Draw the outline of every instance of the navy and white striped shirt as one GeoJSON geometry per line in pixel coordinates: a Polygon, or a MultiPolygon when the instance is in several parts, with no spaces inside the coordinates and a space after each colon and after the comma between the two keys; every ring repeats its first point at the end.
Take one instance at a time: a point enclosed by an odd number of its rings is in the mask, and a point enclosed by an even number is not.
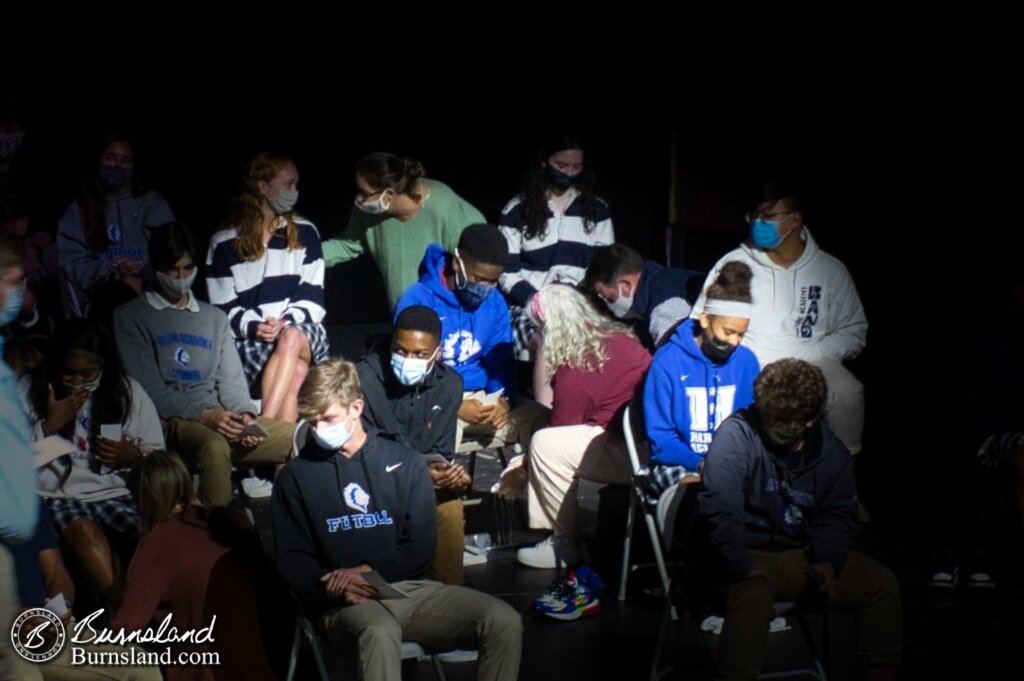
{"type": "Polygon", "coordinates": [[[572,188],[572,193],[563,215],[550,200],[548,204],[551,214],[543,233],[528,239],[524,238],[521,197],[514,198],[503,209],[498,225],[509,245],[509,259],[500,280],[501,289],[518,305],[525,305],[535,292],[546,284],[560,282],[575,285],[582,280],[596,250],[615,241],[614,231],[608,207],[601,199],[594,197],[583,198],[572,188]],[[592,207],[594,218],[589,234],[585,228],[584,207],[592,207]]]}
{"type": "Polygon", "coordinates": [[[299,249],[288,249],[286,222],[282,216],[260,259],[244,261],[236,251],[238,227],[217,232],[211,239],[207,262],[207,283],[210,301],[228,315],[231,332],[236,339],[252,338],[258,325],[268,317],[274,317],[293,324],[321,323],[325,317],[324,296],[324,266],[320,237],[313,223],[294,217],[301,245],[299,249]]]}

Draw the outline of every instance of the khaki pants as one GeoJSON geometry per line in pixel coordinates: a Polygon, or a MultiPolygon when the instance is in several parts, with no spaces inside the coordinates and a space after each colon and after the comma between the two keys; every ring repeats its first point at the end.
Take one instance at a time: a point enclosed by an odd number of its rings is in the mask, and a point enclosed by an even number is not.
{"type": "Polygon", "coordinates": [[[822,371],[827,387],[826,415],[829,427],[852,454],[856,455],[861,451],[865,409],[864,387],[842,363],[834,360],[822,360],[812,363],[822,371]]]}
{"type": "Polygon", "coordinates": [[[527,462],[529,486],[528,501],[529,527],[536,529],[553,529],[556,536],[575,538],[578,481],[581,477],[601,483],[629,483],[632,473],[624,443],[610,442],[608,434],[599,426],[580,425],[546,428],[537,432],[532,439],[527,462]]]}
{"type": "MultiPolygon", "coordinates": [[[[510,411],[508,421],[500,430],[489,424],[471,424],[461,419],[457,420],[456,451],[459,451],[464,438],[480,441],[480,450],[520,443],[524,451],[528,451],[532,434],[546,423],[548,410],[531,400],[522,398],[518,406],[510,411]]],[[[482,400],[486,393],[482,390],[464,393],[463,400],[472,399],[482,400]]]]}
{"type": "Polygon", "coordinates": [[[199,422],[180,418],[173,418],[163,422],[163,426],[167,449],[179,454],[191,473],[198,473],[200,478],[199,499],[201,503],[211,505],[227,505],[231,499],[231,483],[230,478],[232,464],[256,465],[281,463],[290,458],[295,425],[278,420],[259,418],[259,423],[271,434],[252,449],[247,449],[237,442],[230,442],[222,435],[199,422]]]}
{"type": "MultiPolygon", "coordinates": [[[[750,560],[764,568],[768,576],[746,579],[725,587],[725,617],[717,655],[717,680],[754,680],[760,672],[775,601],[799,602],[817,594],[808,591],[808,561],[802,549],[785,551],[748,551],[750,560]]],[[[836,582],[834,596],[826,602],[829,608],[856,610],[857,621],[857,651],[861,664],[866,667],[891,667],[900,664],[902,648],[902,614],[900,594],[896,578],[889,569],[862,554],[851,551],[845,566],[836,582]]]]}
{"type": "Polygon", "coordinates": [[[320,623],[334,649],[351,656],[358,655],[359,678],[365,681],[401,681],[400,649],[402,640],[412,640],[430,647],[445,649],[479,649],[477,679],[481,681],[513,681],[517,679],[521,655],[522,622],[518,613],[504,601],[467,588],[439,584],[428,580],[401,581],[393,585],[410,595],[409,599],[375,600],[358,605],[338,608],[323,613],[320,623]]]}
{"type": "Polygon", "coordinates": [[[461,586],[463,582],[464,522],[463,505],[461,499],[445,499],[439,498],[437,506],[437,543],[434,561],[428,572],[428,578],[447,584],[461,586]]]}

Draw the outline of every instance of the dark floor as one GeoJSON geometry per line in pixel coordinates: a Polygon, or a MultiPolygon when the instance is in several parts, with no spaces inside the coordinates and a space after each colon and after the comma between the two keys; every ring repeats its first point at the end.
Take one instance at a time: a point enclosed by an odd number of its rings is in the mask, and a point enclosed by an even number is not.
{"type": "MultiPolygon", "coordinates": [[[[1010,589],[938,590],[925,586],[926,571],[918,536],[897,519],[888,516],[883,503],[858,538],[858,548],[888,565],[900,579],[904,600],[905,657],[901,679],[943,679],[948,678],[1021,679],[1020,651],[1024,643],[1024,613],[1020,593],[1010,589]]],[[[466,584],[506,600],[524,615],[523,656],[520,678],[533,681],[572,679],[646,679],[649,675],[662,608],[660,599],[649,592],[658,585],[654,569],[640,570],[632,579],[626,600],[620,603],[613,593],[601,593],[602,613],[576,622],[560,622],[534,615],[529,609],[530,601],[544,591],[556,572],[525,568],[515,562],[513,547],[494,550],[486,564],[465,568],[466,584]]],[[[486,531],[514,540],[526,541],[531,537],[523,533],[520,512],[494,502],[487,492],[501,467],[491,454],[477,459],[473,495],[483,502],[466,508],[467,533],[486,531]]],[[[583,512],[588,514],[582,525],[592,539],[601,536],[591,557],[608,583],[613,583],[622,540],[613,539],[621,496],[610,492],[600,496],[595,486],[581,489],[583,512]]],[[[693,625],[685,615],[671,627],[662,666],[674,668],[665,678],[711,679],[711,671],[693,625]]],[[[831,620],[829,678],[839,681],[855,678],[856,622],[851,613],[835,613],[831,620]]],[[[794,621],[792,630],[771,635],[765,671],[807,664],[806,648],[794,621]]],[[[344,337],[331,335],[337,351],[351,357],[359,354],[361,333],[349,330],[344,337]]],[[[475,679],[474,663],[445,663],[445,673],[451,681],[475,679]]],[[[407,661],[403,672],[406,679],[434,679],[430,664],[407,661]]],[[[309,653],[302,654],[297,679],[317,678],[309,653]]],[[[256,508],[258,523],[266,508],[256,508]]],[[[818,634],[817,622],[812,619],[810,628],[818,634]]]]}

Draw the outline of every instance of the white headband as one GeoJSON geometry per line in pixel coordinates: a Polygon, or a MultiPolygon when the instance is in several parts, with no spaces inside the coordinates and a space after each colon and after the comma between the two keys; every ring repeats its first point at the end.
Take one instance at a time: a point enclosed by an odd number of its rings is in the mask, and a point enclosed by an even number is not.
{"type": "Polygon", "coordinates": [[[751,319],[752,305],[749,303],[734,301],[726,301],[715,299],[708,299],[705,304],[703,311],[710,315],[751,319]]]}

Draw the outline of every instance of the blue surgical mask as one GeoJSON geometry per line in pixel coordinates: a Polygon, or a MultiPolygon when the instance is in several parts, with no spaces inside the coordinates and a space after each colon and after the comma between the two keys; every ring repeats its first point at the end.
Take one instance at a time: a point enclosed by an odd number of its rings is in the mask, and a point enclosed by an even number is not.
{"type": "Polygon", "coordinates": [[[325,425],[318,427],[313,427],[313,435],[322,448],[332,450],[338,450],[352,437],[353,431],[347,425],[346,420],[332,426],[325,425]]]}
{"type": "Polygon", "coordinates": [[[434,358],[424,359],[410,357],[406,357],[393,353],[391,360],[391,366],[397,379],[402,384],[408,386],[416,385],[422,382],[431,371],[434,358]]]}
{"type": "Polygon", "coordinates": [[[469,282],[461,259],[456,248],[455,256],[458,260],[458,267],[455,273],[455,279],[456,287],[455,294],[461,303],[470,309],[474,309],[480,306],[496,287],[491,284],[487,284],[479,282],[469,282]],[[462,278],[461,284],[459,280],[460,273],[462,278]]]}
{"type": "Polygon", "coordinates": [[[19,315],[22,309],[24,294],[26,286],[25,280],[15,285],[7,286],[7,291],[4,300],[3,306],[0,310],[0,327],[4,326],[14,321],[19,315]]]}
{"type": "Polygon", "coordinates": [[[779,228],[783,223],[793,217],[793,213],[778,222],[774,222],[758,218],[751,224],[751,238],[755,247],[770,250],[778,247],[790,232],[780,235],[779,228]]]}

